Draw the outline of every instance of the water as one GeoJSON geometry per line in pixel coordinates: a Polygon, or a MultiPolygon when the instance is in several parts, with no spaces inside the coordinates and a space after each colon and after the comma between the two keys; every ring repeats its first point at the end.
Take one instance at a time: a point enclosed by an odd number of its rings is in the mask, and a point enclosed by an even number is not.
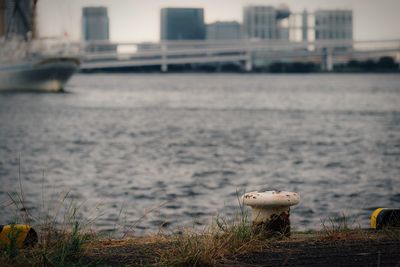
{"type": "Polygon", "coordinates": [[[366,228],[370,214],[377,207],[398,207],[400,198],[400,75],[224,75],[94,74],[90,75],[76,75],[70,82],[67,94],[0,93],[0,203],[3,207],[0,223],[9,222],[14,215],[8,192],[12,195],[20,191],[19,176],[22,183],[26,208],[34,216],[49,210],[56,210],[65,193],[69,192],[65,202],[77,201],[81,215],[94,220],[93,229],[107,231],[127,225],[139,234],[156,232],[162,227],[169,231],[183,226],[206,226],[217,214],[232,215],[238,211],[236,192],[242,190],[280,189],[300,192],[302,202],[292,211],[292,225],[299,229],[319,229],[321,219],[345,214],[366,228]]]}

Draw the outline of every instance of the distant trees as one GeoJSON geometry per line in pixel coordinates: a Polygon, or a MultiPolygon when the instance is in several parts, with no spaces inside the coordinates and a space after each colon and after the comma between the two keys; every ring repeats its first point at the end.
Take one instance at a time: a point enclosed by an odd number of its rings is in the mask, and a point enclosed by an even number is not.
{"type": "Polygon", "coordinates": [[[392,57],[384,56],[385,57],[381,57],[378,61],[375,61],[370,59],[363,61],[354,60],[350,60],[348,63],[344,64],[335,65],[334,70],[338,72],[395,72],[399,71],[399,66],[392,57]]]}
{"type": "MultiPolygon", "coordinates": [[[[392,57],[385,56],[376,61],[370,59],[362,61],[355,60],[351,60],[347,63],[342,64],[338,64],[334,66],[334,72],[396,72],[400,71],[399,66],[392,57]]],[[[304,62],[283,63],[285,62],[273,62],[268,66],[256,68],[255,69],[256,72],[283,73],[312,73],[321,71],[320,65],[310,62],[302,63],[304,62]]]]}
{"type": "MultiPolygon", "coordinates": [[[[391,57],[386,56],[375,60],[370,59],[362,61],[354,60],[341,64],[335,64],[333,72],[400,72],[399,64],[391,57]]],[[[211,73],[215,72],[238,73],[245,72],[244,65],[238,62],[227,62],[225,63],[207,63],[185,64],[172,64],[168,65],[168,72],[182,73],[187,72],[196,72],[211,73]]],[[[278,62],[280,61],[269,64],[254,66],[252,73],[314,73],[321,72],[321,65],[311,62],[278,62]]],[[[96,70],[96,72],[144,72],[148,73],[155,72],[161,72],[161,68],[158,64],[153,66],[126,67],[96,70]]]]}
{"type": "Polygon", "coordinates": [[[280,62],[276,62],[269,65],[269,66],[266,70],[268,71],[266,72],[277,73],[305,73],[318,72],[320,68],[317,64],[310,62],[303,63],[303,62],[284,63],[280,62]]]}

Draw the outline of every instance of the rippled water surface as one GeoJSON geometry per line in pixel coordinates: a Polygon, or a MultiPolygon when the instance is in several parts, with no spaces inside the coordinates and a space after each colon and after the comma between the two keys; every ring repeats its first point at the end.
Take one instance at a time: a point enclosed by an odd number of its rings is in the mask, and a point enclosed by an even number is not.
{"type": "Polygon", "coordinates": [[[80,205],[79,212],[87,218],[94,218],[94,228],[108,231],[119,225],[129,225],[138,233],[156,232],[162,225],[167,229],[175,229],[181,226],[206,225],[218,214],[232,215],[237,212],[236,191],[271,189],[292,190],[300,193],[303,201],[292,211],[292,225],[298,229],[319,228],[321,219],[345,213],[366,228],[372,210],[377,207],[399,206],[400,199],[400,75],[219,75],[101,74],[83,75],[79,74],[72,79],[65,93],[56,94],[34,93],[0,93],[0,205],[7,206],[0,219],[0,223],[10,222],[14,215],[9,197],[20,191],[19,176],[21,181],[27,210],[35,217],[60,202],[65,192],[69,192],[66,202],[73,199],[80,205]]]}

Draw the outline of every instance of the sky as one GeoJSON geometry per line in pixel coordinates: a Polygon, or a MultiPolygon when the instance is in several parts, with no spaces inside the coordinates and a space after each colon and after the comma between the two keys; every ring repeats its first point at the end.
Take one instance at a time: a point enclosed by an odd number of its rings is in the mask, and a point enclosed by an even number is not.
{"type": "Polygon", "coordinates": [[[107,6],[110,23],[110,39],[114,42],[154,42],[160,39],[160,9],[164,7],[200,7],[205,9],[205,22],[210,23],[216,21],[235,20],[241,22],[243,7],[247,5],[268,5],[277,6],[281,4],[287,4],[292,12],[300,12],[306,9],[312,12],[319,8],[324,9],[352,9],[354,24],[354,40],[377,40],[400,39],[400,0],[282,0],[153,0],[39,0],[38,11],[38,22],[39,32],[42,37],[64,36],[66,32],[70,39],[77,41],[81,39],[81,24],[82,6],[107,6]]]}

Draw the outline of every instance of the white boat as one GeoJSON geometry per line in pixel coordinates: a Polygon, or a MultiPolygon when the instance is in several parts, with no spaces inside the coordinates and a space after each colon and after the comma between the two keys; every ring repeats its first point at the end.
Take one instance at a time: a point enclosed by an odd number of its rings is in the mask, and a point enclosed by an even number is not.
{"type": "Polygon", "coordinates": [[[79,68],[79,59],[74,57],[59,57],[52,56],[35,59],[36,58],[26,59],[4,63],[0,63],[0,90],[5,90],[9,91],[16,90],[29,90],[52,91],[62,91],[66,83],[69,79],[79,68]]]}
{"type": "Polygon", "coordinates": [[[69,43],[64,39],[40,39],[36,38],[35,19],[37,0],[7,0],[9,1],[0,0],[0,19],[4,19],[5,25],[0,23],[0,90],[31,90],[54,91],[61,91],[68,80],[78,69],[80,64],[79,56],[80,52],[80,45],[69,43]]]}

